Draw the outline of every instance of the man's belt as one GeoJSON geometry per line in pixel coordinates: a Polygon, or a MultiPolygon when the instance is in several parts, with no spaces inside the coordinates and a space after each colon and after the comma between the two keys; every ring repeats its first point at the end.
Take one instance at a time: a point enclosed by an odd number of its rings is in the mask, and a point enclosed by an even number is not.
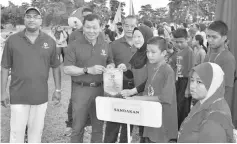
{"type": "Polygon", "coordinates": [[[104,84],[102,83],[104,82],[94,82],[88,83],[90,82],[84,82],[81,81],[77,82],[73,82],[75,83],[83,87],[83,86],[88,87],[98,87],[104,84]]]}

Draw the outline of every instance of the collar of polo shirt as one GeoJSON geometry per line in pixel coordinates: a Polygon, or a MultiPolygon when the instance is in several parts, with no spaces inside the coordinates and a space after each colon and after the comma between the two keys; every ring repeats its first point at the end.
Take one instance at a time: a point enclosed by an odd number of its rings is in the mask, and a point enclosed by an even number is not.
{"type": "MultiPolygon", "coordinates": [[[[26,29],[25,29],[18,34],[22,37],[26,37],[25,33],[26,31],[26,29]]],[[[39,34],[38,37],[41,38],[42,38],[44,34],[43,34],[41,30],[39,30],[39,34]]]]}
{"type": "MultiPolygon", "coordinates": [[[[90,43],[90,44],[92,43],[88,41],[88,40],[84,34],[83,32],[83,38],[79,41],[83,44],[87,44],[90,43]]],[[[103,40],[100,33],[99,36],[98,35],[96,43],[98,44],[102,44],[103,42],[103,40]]]]}
{"type": "Polygon", "coordinates": [[[125,36],[123,36],[120,40],[120,42],[127,43],[125,36]]]}
{"type": "Polygon", "coordinates": [[[127,41],[124,35],[121,39],[120,37],[120,42],[128,44],[130,47],[131,49],[133,45],[131,46],[127,41]]]}

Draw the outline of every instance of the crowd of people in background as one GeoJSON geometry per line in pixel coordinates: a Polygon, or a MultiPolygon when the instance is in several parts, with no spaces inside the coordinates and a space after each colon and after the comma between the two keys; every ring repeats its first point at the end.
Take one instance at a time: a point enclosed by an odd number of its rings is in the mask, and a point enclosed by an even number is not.
{"type": "MultiPolygon", "coordinates": [[[[234,142],[234,130],[237,126],[235,122],[237,118],[232,116],[237,112],[233,105],[237,105],[237,103],[233,103],[235,98],[232,93],[235,80],[236,62],[234,56],[228,49],[228,41],[227,37],[228,27],[223,21],[214,21],[208,25],[201,23],[188,24],[184,22],[180,25],[172,23],[152,23],[149,19],[140,24],[135,16],[128,16],[121,22],[116,23],[116,26],[107,25],[103,26],[100,17],[93,13],[92,9],[86,8],[82,10],[82,18],[80,27],[75,21],[75,26],[70,28],[58,25],[52,26],[50,35],[52,40],[45,36],[38,27],[34,29],[26,23],[26,30],[10,36],[7,40],[1,40],[1,45],[3,54],[1,66],[7,73],[9,69],[13,69],[13,82],[18,83],[21,85],[16,77],[25,78],[20,67],[22,65],[27,69],[28,67],[21,63],[20,56],[12,55],[12,52],[19,51],[15,47],[16,43],[13,40],[29,43],[29,38],[33,47],[37,44],[41,44],[37,37],[32,41],[31,36],[35,31],[39,31],[39,35],[44,39],[44,50],[39,51],[39,58],[46,58],[43,63],[35,62],[40,68],[44,67],[46,74],[49,66],[54,69],[54,77],[56,88],[54,95],[54,101],[60,101],[61,89],[61,78],[57,78],[60,74],[59,69],[59,61],[63,62],[63,69],[64,73],[70,76],[72,81],[71,96],[68,108],[68,118],[66,125],[65,135],[71,137],[71,142],[83,142],[84,127],[92,125],[92,133],[91,142],[102,143],[128,142],[127,137],[127,126],[121,123],[107,122],[103,138],[103,128],[104,122],[97,119],[95,107],[95,98],[99,95],[103,95],[103,89],[102,74],[106,68],[118,68],[122,70],[124,74],[123,81],[123,89],[120,94],[123,98],[128,99],[160,102],[162,105],[162,124],[161,128],[152,128],[139,126],[139,135],[141,143],[161,142],[195,142],[221,142],[225,143],[230,142],[234,142]],[[14,61],[18,59],[19,66],[14,65],[14,61]],[[24,36],[29,37],[23,40],[19,38],[24,36]],[[120,137],[118,141],[118,133],[120,133],[120,137]],[[20,72],[21,76],[15,73],[20,72]],[[3,51],[5,41],[6,41],[5,47],[3,51]]],[[[41,142],[41,137],[44,123],[42,121],[40,128],[32,125],[37,125],[37,123],[24,124],[16,121],[21,115],[17,114],[15,105],[35,105],[42,109],[46,110],[47,106],[47,99],[42,100],[38,98],[42,94],[47,95],[47,89],[41,87],[46,93],[35,91],[34,86],[42,87],[43,82],[39,84],[35,78],[42,78],[42,69],[33,76],[28,70],[29,79],[34,79],[37,84],[30,86],[30,93],[27,93],[26,87],[22,90],[20,87],[10,90],[11,106],[11,125],[22,129],[20,130],[12,128],[10,134],[10,142],[24,142],[23,137],[25,133],[25,126],[28,126],[28,142],[41,142]],[[18,91],[21,91],[21,99],[17,98],[18,91]],[[29,98],[31,93],[35,98],[29,98]],[[25,98],[23,94],[29,95],[25,98]]],[[[40,12],[34,8],[28,8],[25,15],[33,18],[28,19],[26,16],[25,21],[40,19],[40,12]]],[[[38,119],[43,121],[46,112],[42,112],[38,119]]],[[[5,96],[1,104],[6,107],[7,99],[5,96]]],[[[5,84],[7,80],[4,76],[2,84],[5,84]]],[[[26,120],[30,114],[25,115],[26,120]]],[[[6,89],[6,85],[1,88],[6,89]]],[[[132,131],[134,126],[130,126],[132,131]]],[[[49,77],[44,76],[45,80],[49,77]]],[[[14,84],[10,85],[13,88],[14,84]]]]}

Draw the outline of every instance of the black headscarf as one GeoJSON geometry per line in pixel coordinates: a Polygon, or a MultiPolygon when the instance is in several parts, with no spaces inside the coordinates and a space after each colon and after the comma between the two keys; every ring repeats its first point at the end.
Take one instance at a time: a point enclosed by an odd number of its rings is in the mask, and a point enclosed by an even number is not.
{"type": "Polygon", "coordinates": [[[129,62],[131,64],[132,68],[137,69],[139,69],[143,67],[147,62],[146,49],[147,51],[147,43],[148,39],[149,39],[154,36],[153,35],[152,29],[147,26],[143,25],[140,26],[135,28],[134,29],[133,33],[137,30],[139,30],[142,34],[144,39],[144,43],[141,48],[137,50],[137,51],[133,56],[129,62]]]}

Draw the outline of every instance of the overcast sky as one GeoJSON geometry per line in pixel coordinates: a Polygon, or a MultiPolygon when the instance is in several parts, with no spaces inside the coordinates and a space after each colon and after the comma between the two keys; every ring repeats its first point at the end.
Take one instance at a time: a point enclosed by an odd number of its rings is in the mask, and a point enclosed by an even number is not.
{"type": "MultiPolygon", "coordinates": [[[[133,2],[135,14],[138,14],[138,12],[141,8],[141,5],[151,4],[153,9],[155,8],[162,7],[166,7],[169,1],[170,0],[133,0],[133,2]]],[[[26,2],[30,3],[32,1],[30,0],[9,0],[10,1],[17,5],[21,5],[22,2],[26,2]]],[[[128,15],[129,9],[129,4],[130,0],[118,0],[118,1],[127,3],[126,4],[126,6],[124,10],[126,14],[127,15],[128,15]]],[[[2,0],[0,2],[3,6],[7,6],[8,4],[8,0],[2,0]]],[[[91,1],[89,0],[84,0],[87,1],[91,1]]]]}

